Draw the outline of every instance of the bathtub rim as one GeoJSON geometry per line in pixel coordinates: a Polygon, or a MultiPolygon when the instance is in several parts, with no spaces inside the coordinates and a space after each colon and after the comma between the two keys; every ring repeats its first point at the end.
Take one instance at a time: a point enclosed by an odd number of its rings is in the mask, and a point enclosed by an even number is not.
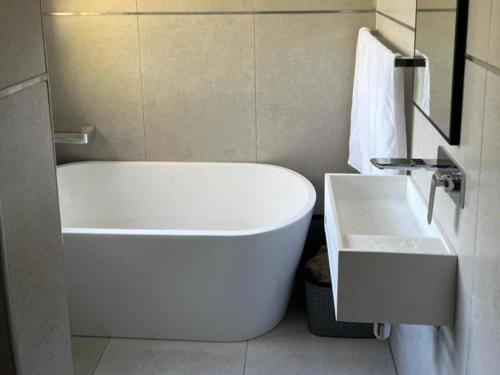
{"type": "MultiPolygon", "coordinates": [[[[66,163],[57,166],[56,173],[60,170],[71,167],[80,165],[99,164],[131,164],[138,165],[142,164],[146,165],[155,164],[184,165],[189,165],[208,166],[213,165],[254,166],[279,170],[290,174],[296,177],[305,185],[308,195],[307,201],[303,208],[297,213],[286,220],[277,224],[249,229],[237,230],[202,230],[198,229],[194,230],[178,229],[133,229],[111,228],[73,227],[64,227],[61,221],[61,226],[62,234],[84,234],[107,235],[120,235],[143,236],[153,237],[158,236],[172,236],[219,237],[223,236],[232,237],[257,235],[271,232],[295,224],[307,216],[312,214],[317,198],[316,190],[311,182],[301,174],[291,169],[267,163],[243,162],[189,162],[167,161],[79,161],[77,162],[66,163]]],[[[59,192],[59,181],[58,183],[58,194],[59,192]]]]}

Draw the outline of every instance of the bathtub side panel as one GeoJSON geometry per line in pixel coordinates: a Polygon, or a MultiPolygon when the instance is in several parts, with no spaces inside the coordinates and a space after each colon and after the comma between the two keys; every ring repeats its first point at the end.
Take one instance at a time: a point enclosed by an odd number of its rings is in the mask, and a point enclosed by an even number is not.
{"type": "Polygon", "coordinates": [[[280,322],[286,310],[295,273],[302,251],[311,216],[309,212],[304,218],[282,229],[252,236],[234,237],[139,236],[119,235],[64,234],[64,250],[72,334],[79,335],[213,341],[234,341],[245,340],[263,334],[280,322]]]}

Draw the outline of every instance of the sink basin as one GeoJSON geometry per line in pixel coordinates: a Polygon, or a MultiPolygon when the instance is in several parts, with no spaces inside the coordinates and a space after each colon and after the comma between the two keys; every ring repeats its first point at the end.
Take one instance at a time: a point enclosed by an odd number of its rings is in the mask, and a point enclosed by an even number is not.
{"type": "Polygon", "coordinates": [[[371,176],[347,174],[326,174],[325,179],[325,224],[336,316],[338,321],[446,325],[452,325],[454,320],[456,283],[457,256],[442,237],[436,224],[429,225],[426,219],[427,207],[410,176],[371,176]]]}

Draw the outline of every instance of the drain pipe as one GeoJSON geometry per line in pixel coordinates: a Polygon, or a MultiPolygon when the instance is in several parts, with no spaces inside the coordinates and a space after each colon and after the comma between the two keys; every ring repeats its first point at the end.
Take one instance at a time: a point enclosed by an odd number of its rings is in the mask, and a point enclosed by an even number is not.
{"type": "Polygon", "coordinates": [[[374,323],[373,326],[373,332],[375,337],[379,340],[385,340],[389,338],[391,331],[391,324],[385,323],[374,323]]]}

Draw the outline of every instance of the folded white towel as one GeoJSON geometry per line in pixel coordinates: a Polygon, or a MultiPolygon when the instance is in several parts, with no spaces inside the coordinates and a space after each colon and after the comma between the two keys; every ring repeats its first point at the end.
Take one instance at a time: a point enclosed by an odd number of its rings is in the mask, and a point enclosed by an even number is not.
{"type": "Polygon", "coordinates": [[[404,107],[404,76],[403,69],[395,67],[395,60],[399,55],[392,52],[375,37],[368,28],[362,28],[359,32],[358,37],[351,117],[350,152],[348,163],[362,174],[394,174],[390,171],[381,171],[371,164],[370,159],[375,157],[384,158],[406,158],[407,153],[406,136],[406,125],[404,107]]]}

